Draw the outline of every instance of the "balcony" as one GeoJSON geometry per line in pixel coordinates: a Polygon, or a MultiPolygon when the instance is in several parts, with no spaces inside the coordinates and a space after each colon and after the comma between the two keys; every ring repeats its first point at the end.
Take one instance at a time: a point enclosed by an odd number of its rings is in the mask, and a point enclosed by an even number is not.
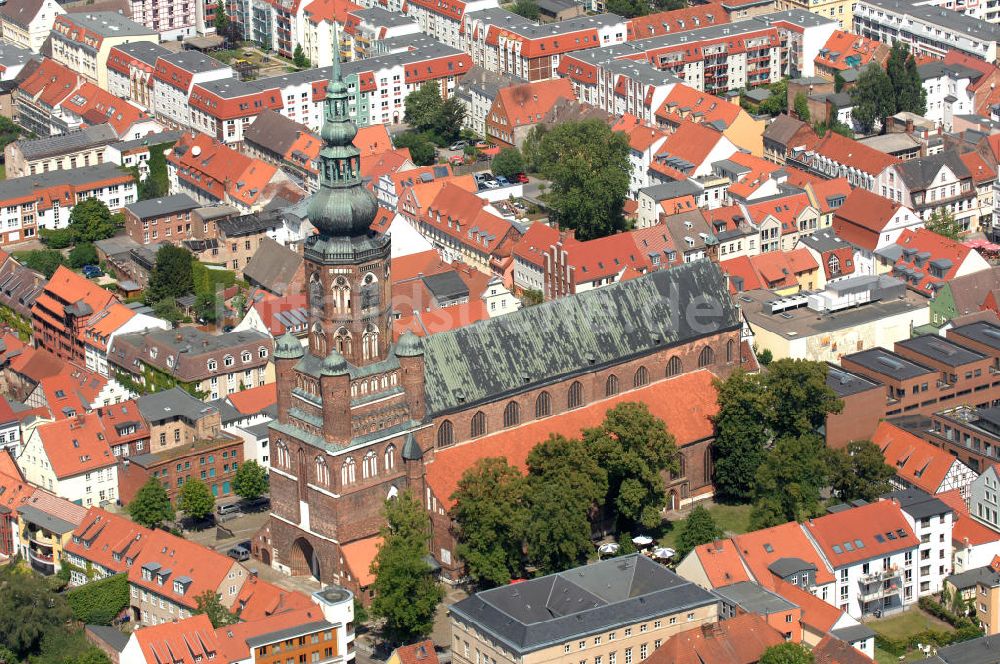
{"type": "Polygon", "coordinates": [[[893,579],[899,577],[899,570],[897,566],[893,566],[887,569],[860,576],[860,583],[863,585],[868,585],[893,579]]]}
{"type": "Polygon", "coordinates": [[[55,573],[55,564],[54,557],[34,550],[29,548],[28,553],[29,561],[32,568],[39,573],[46,575],[51,575],[55,573]]]}

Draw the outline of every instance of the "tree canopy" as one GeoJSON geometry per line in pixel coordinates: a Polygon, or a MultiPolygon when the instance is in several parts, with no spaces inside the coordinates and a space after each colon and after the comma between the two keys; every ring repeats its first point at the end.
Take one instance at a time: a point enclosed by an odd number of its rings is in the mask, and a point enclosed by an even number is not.
{"type": "Polygon", "coordinates": [[[157,252],[155,262],[145,293],[145,300],[148,304],[153,305],[167,299],[171,300],[192,293],[194,289],[193,265],[194,261],[193,255],[185,248],[164,243],[157,252]]]}
{"type": "Polygon", "coordinates": [[[779,438],[757,471],[754,489],[755,506],[751,514],[751,528],[756,529],[769,527],[792,521],[800,521],[819,514],[821,491],[826,485],[828,477],[827,455],[823,439],[813,433],[779,438]]]}
{"type": "Polygon", "coordinates": [[[252,459],[243,462],[237,470],[232,483],[234,493],[242,498],[250,500],[258,498],[267,492],[269,488],[269,482],[266,469],[252,459]]]}
{"type": "Polygon", "coordinates": [[[97,198],[92,197],[79,202],[74,206],[69,218],[69,228],[72,232],[75,242],[93,242],[111,237],[116,231],[116,220],[105,203],[97,198]]]}
{"type": "Polygon", "coordinates": [[[850,92],[854,106],[852,110],[852,117],[863,133],[871,133],[876,126],[884,123],[885,118],[895,113],[895,104],[893,84],[886,73],[878,64],[873,62],[860,74],[854,87],[850,92]]]}
{"type": "Polygon", "coordinates": [[[310,61],[306,56],[301,44],[296,44],[293,54],[293,65],[299,69],[308,69],[311,65],[310,61]]]}
{"type": "Polygon", "coordinates": [[[930,217],[925,223],[925,228],[937,234],[949,239],[956,241],[960,241],[966,232],[961,223],[956,220],[953,214],[943,207],[933,211],[930,217]]]}
{"type": "Polygon", "coordinates": [[[406,96],[404,121],[419,133],[426,133],[428,138],[439,146],[446,146],[459,137],[465,117],[465,106],[454,96],[449,96],[446,100],[441,97],[439,86],[436,82],[428,82],[406,96]]]}
{"type": "Polygon", "coordinates": [[[450,513],[456,524],[457,554],[465,562],[469,576],[480,587],[504,585],[521,572],[523,565],[522,544],[526,522],[524,479],[519,470],[509,465],[504,458],[484,458],[464,473],[452,498],[455,503],[450,513]]]}
{"type": "Polygon", "coordinates": [[[767,649],[760,658],[759,664],[813,664],[814,658],[811,652],[800,644],[788,642],[767,649]]]}
{"type": "Polygon", "coordinates": [[[525,164],[520,152],[515,148],[504,148],[494,157],[491,163],[492,172],[496,175],[511,178],[525,171],[525,164]]]}
{"type": "Polygon", "coordinates": [[[711,514],[705,507],[697,505],[684,521],[677,539],[677,550],[675,560],[683,559],[686,555],[696,547],[722,537],[723,533],[714,520],[711,514]]]}
{"type": "Polygon", "coordinates": [[[371,605],[372,614],[385,620],[385,635],[394,643],[411,643],[428,635],[432,628],[435,611],[443,596],[442,590],[430,573],[430,569],[425,559],[430,523],[424,506],[407,491],[387,500],[384,509],[385,524],[381,532],[383,540],[370,569],[375,576],[373,587],[375,595],[371,605]]]}
{"type": "Polygon", "coordinates": [[[859,499],[871,502],[892,489],[891,480],[895,474],[895,469],[886,463],[880,447],[869,440],[851,441],[846,448],[830,451],[829,458],[831,487],[834,495],[841,500],[848,501],[859,499]]]}
{"type": "Polygon", "coordinates": [[[98,255],[94,244],[88,242],[80,244],[75,247],[70,251],[68,259],[70,267],[77,268],[81,268],[86,265],[96,265],[99,261],[98,255]]]}
{"type": "Polygon", "coordinates": [[[907,111],[920,115],[926,114],[926,92],[923,87],[917,68],[916,62],[905,43],[897,40],[892,46],[886,65],[886,73],[892,84],[895,112],[907,111]]]}
{"type": "Polygon", "coordinates": [[[157,479],[150,478],[139,490],[134,498],[127,506],[128,513],[135,522],[150,528],[155,528],[168,521],[172,521],[175,517],[175,513],[165,489],[157,479]]]}
{"type": "Polygon", "coordinates": [[[808,123],[811,116],[808,103],[808,100],[806,96],[803,92],[798,92],[794,99],[794,107],[795,115],[802,121],[808,123]]]}
{"type": "Polygon", "coordinates": [[[234,624],[238,621],[238,617],[222,604],[220,595],[216,592],[212,590],[206,590],[195,598],[197,608],[193,614],[206,614],[215,629],[221,627],[234,624]]]}
{"type": "Polygon", "coordinates": [[[540,173],[553,184],[546,201],[554,219],[562,228],[575,230],[578,239],[586,240],[610,235],[627,228],[622,207],[629,192],[629,141],[623,133],[611,131],[607,124],[598,120],[585,120],[560,123],[543,134],[537,149],[540,173]]]}
{"type": "Polygon", "coordinates": [[[15,258],[24,265],[30,269],[40,272],[48,278],[52,276],[59,266],[65,263],[64,257],[60,252],[53,249],[38,249],[15,253],[15,258]]]}
{"type": "Polygon", "coordinates": [[[393,140],[394,144],[397,149],[409,149],[411,159],[415,165],[422,166],[432,165],[436,162],[437,154],[435,145],[428,136],[427,134],[419,133],[415,131],[407,131],[396,135],[393,140]]]}
{"type": "Polygon", "coordinates": [[[540,10],[535,0],[517,0],[510,8],[511,12],[533,21],[538,21],[540,14],[540,10]]]}
{"type": "Polygon", "coordinates": [[[206,484],[195,478],[191,478],[184,483],[178,495],[177,504],[178,509],[188,517],[195,520],[202,520],[211,514],[214,506],[214,498],[206,484]]]}

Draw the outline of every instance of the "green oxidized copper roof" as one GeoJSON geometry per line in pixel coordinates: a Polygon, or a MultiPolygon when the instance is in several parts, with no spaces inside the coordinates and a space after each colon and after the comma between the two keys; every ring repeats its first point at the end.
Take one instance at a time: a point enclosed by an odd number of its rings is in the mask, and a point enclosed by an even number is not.
{"type": "MultiPolygon", "coordinates": [[[[726,330],[738,329],[741,324],[738,309],[730,298],[724,275],[716,264],[706,260],[686,264],[483,321],[451,331],[434,334],[423,339],[427,410],[432,416],[498,398],[631,358],[648,354],[665,346],[678,345],[726,330]],[[708,315],[708,306],[714,307],[715,315],[708,315]]],[[[666,370],[650,366],[650,372],[666,370]]]]}

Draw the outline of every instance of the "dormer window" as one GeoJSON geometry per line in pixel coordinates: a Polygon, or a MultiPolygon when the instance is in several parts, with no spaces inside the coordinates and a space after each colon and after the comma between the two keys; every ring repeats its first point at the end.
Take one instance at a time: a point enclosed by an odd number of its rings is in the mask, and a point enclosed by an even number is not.
{"type": "Polygon", "coordinates": [[[252,354],[248,351],[244,351],[242,354],[241,358],[244,363],[249,363],[252,359],[252,354]]]}
{"type": "Polygon", "coordinates": [[[230,367],[234,365],[235,360],[233,356],[231,355],[226,355],[224,358],[224,364],[226,367],[230,367]]]}
{"type": "Polygon", "coordinates": [[[209,371],[213,371],[213,372],[217,370],[217,361],[214,359],[210,359],[207,363],[207,367],[209,371]]]}

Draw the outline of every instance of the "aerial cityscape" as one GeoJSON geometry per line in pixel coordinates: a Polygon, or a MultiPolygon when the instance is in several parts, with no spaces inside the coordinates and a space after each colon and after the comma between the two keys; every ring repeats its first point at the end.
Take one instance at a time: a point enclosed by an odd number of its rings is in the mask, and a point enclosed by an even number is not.
{"type": "Polygon", "coordinates": [[[696,664],[1000,664],[1000,2],[993,0],[333,0],[0,0],[0,664],[696,664]]]}

